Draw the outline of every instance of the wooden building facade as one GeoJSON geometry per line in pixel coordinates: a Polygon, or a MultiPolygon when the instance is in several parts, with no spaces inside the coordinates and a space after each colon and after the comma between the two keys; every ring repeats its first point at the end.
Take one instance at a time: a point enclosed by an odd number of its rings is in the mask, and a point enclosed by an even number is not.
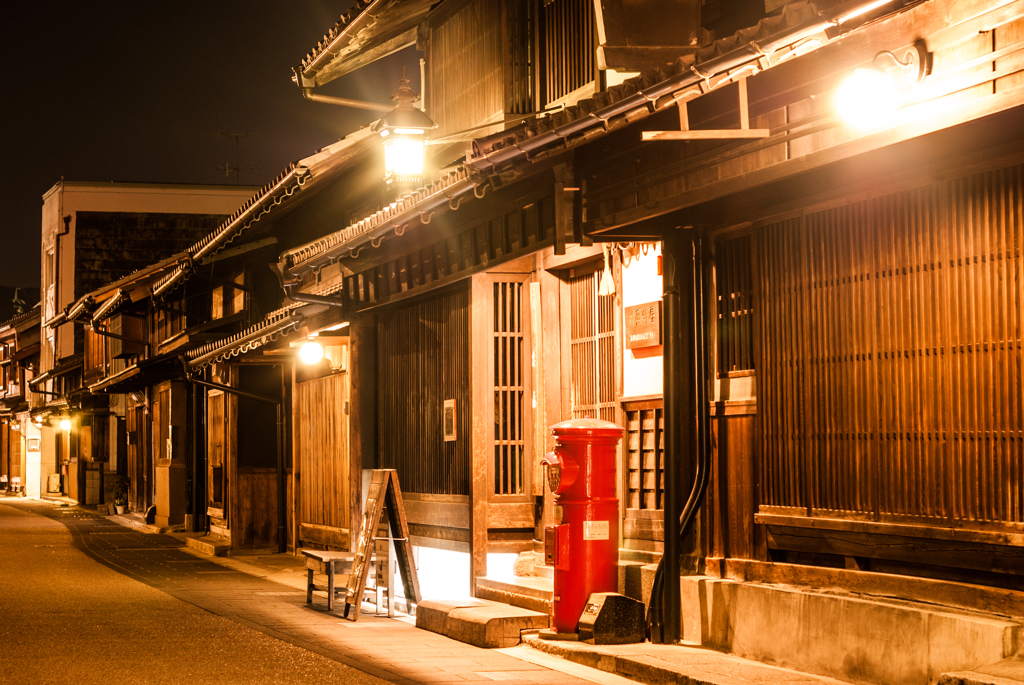
{"type": "MultiPolygon", "coordinates": [[[[624,550],[658,555],[664,488],[687,488],[695,456],[663,454],[665,419],[661,393],[629,394],[622,329],[625,306],[619,298],[595,295],[601,243],[611,245],[609,267],[621,288],[626,252],[670,235],[697,236],[711,248],[697,270],[702,282],[713,432],[712,481],[698,533],[691,542],[692,569],[733,577],[798,577],[793,565],[942,578],[1017,588],[1020,559],[1019,327],[1020,121],[1020,5],[979,2],[790,3],[731,36],[714,35],[723,25],[707,22],[696,30],[702,47],[679,50],[680,59],[616,86],[599,74],[590,85],[598,91],[552,114],[510,123],[511,114],[539,111],[551,99],[536,88],[554,74],[538,53],[558,46],[535,42],[527,60],[511,33],[470,29],[494,8],[463,1],[423,15],[418,44],[426,55],[426,111],[439,114],[460,96],[470,103],[441,124],[448,135],[501,119],[504,131],[474,137],[472,154],[440,179],[320,242],[284,253],[280,264],[310,293],[340,285],[353,319],[353,407],[379,409],[353,423],[353,447],[407,471],[425,497],[462,497],[463,451],[434,442],[418,462],[402,463],[400,432],[437,441],[432,414],[468,391],[473,424],[468,501],[446,501],[453,531],[435,531],[436,539],[469,540],[476,574],[486,566],[481,550],[525,544],[529,518],[515,501],[522,474],[526,498],[541,494],[534,462],[508,463],[505,454],[542,452],[545,426],[581,412],[616,418],[628,429],[621,456],[624,550]],[[858,129],[837,117],[832,96],[846,77],[886,54],[923,56],[921,81],[904,91],[896,118],[878,129],[858,129]],[[459,35],[474,36],[457,44],[483,57],[461,72],[442,48],[459,35]],[[456,353],[468,329],[470,376],[456,362],[438,377],[436,360],[456,353]],[[518,278],[524,291],[513,331],[499,314],[518,278]],[[521,380],[502,353],[512,341],[533,364],[521,380]],[[664,483],[664,459],[686,460],[682,483],[664,483]],[[504,402],[521,391],[534,399],[517,416],[504,402]],[[543,77],[517,81],[517,71],[546,65],[543,77]],[[424,481],[422,469],[449,474],[449,481],[424,481]]],[[[315,87],[344,67],[344,22],[295,70],[301,87],[315,87]]],[[[540,11],[562,12],[569,4],[555,2],[540,11]]],[[[532,525],[545,523],[541,504],[532,525]]]]}

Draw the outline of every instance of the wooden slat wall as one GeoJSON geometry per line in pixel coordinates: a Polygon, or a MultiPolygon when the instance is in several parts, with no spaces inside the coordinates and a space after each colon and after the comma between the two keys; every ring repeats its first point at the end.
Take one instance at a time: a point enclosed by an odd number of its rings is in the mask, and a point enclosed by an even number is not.
{"type": "Polygon", "coordinates": [[[729,405],[722,403],[717,404],[712,422],[713,442],[711,480],[702,512],[703,544],[708,558],[765,558],[763,527],[755,525],[754,516],[757,509],[757,487],[758,477],[755,458],[755,441],[756,405],[752,400],[729,405]]]}
{"type": "Polygon", "coordinates": [[[504,51],[505,69],[505,103],[504,107],[506,115],[513,114],[526,114],[535,111],[535,102],[534,33],[536,25],[537,4],[531,1],[521,2],[501,2],[504,17],[504,39],[507,43],[504,51]]]}
{"type": "Polygon", "coordinates": [[[297,426],[298,436],[298,455],[300,479],[300,524],[311,524],[339,529],[349,529],[350,493],[350,467],[347,422],[344,412],[346,397],[346,373],[339,373],[330,376],[297,384],[299,411],[297,426]]]}
{"type": "Polygon", "coordinates": [[[469,319],[469,291],[464,283],[422,301],[392,308],[378,317],[378,436],[380,467],[398,469],[403,491],[428,494],[470,495],[471,429],[469,319]],[[443,402],[447,399],[456,399],[457,440],[445,442],[443,431],[443,402]]]}
{"type": "Polygon", "coordinates": [[[275,469],[239,469],[237,476],[236,493],[240,513],[236,520],[231,522],[232,549],[252,549],[273,548],[277,546],[278,523],[277,474],[275,469]]]}
{"type": "Polygon", "coordinates": [[[132,511],[144,511],[148,504],[148,494],[147,475],[148,471],[147,456],[148,434],[143,407],[131,401],[126,411],[126,430],[131,436],[127,449],[128,476],[130,480],[129,489],[129,503],[132,511]]]}
{"type": "Polygon", "coordinates": [[[718,376],[723,377],[754,369],[753,348],[753,289],[750,258],[751,235],[744,235],[715,241],[715,252],[718,329],[717,341],[718,353],[718,376]]]}
{"type": "Polygon", "coordinates": [[[500,114],[504,105],[502,41],[501,34],[501,3],[490,0],[472,0],[455,14],[431,29],[426,61],[430,70],[428,103],[431,117],[440,124],[434,137],[441,137],[485,123],[500,114]]]}
{"type": "Polygon", "coordinates": [[[1021,237],[1024,217],[1024,168],[1015,166],[870,199],[765,226],[755,232],[755,255],[761,295],[761,434],[762,511],[1019,531],[1024,521],[1024,403],[1021,396],[1022,352],[1021,344],[1022,308],[1021,237]]]}
{"type": "Polygon", "coordinates": [[[207,496],[207,505],[215,508],[226,509],[225,495],[229,492],[225,482],[226,464],[226,448],[224,436],[225,416],[225,395],[220,391],[216,394],[209,394],[207,406],[208,417],[207,454],[208,467],[207,496]]]}

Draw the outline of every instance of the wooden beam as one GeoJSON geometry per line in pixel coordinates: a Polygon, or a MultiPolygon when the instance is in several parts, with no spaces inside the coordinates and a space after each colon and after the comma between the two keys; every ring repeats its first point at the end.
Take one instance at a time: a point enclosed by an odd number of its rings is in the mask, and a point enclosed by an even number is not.
{"type": "Polygon", "coordinates": [[[677,140],[703,140],[726,139],[751,139],[766,138],[770,136],[770,129],[717,129],[711,130],[665,131],[642,131],[642,141],[677,140]]]}
{"type": "Polygon", "coordinates": [[[769,137],[770,133],[769,129],[749,129],[749,104],[746,83],[747,77],[743,77],[737,81],[738,88],[740,129],[716,129],[690,130],[689,126],[687,100],[680,99],[677,103],[680,126],[680,131],[642,131],[642,141],[673,140],[695,140],[732,139],[752,139],[769,137]]]}

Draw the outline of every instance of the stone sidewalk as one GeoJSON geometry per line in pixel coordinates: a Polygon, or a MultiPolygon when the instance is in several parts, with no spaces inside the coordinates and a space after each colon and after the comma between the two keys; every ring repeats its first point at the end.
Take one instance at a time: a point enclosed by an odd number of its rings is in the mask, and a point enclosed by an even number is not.
{"type": "Polygon", "coordinates": [[[368,605],[355,623],[341,618],[340,614],[327,612],[325,595],[317,592],[312,606],[305,604],[306,574],[303,559],[289,554],[243,554],[230,557],[204,557],[185,547],[185,534],[155,534],[139,520],[118,516],[107,517],[75,507],[25,502],[24,509],[61,521],[71,532],[80,549],[111,568],[205,610],[394,683],[462,683],[468,681],[504,680],[525,683],[600,683],[608,685],[627,685],[632,682],[716,685],[840,685],[838,681],[752,662],[698,647],[642,644],[610,647],[540,640],[529,635],[522,646],[509,649],[482,649],[415,627],[412,619],[379,617],[368,605]]]}

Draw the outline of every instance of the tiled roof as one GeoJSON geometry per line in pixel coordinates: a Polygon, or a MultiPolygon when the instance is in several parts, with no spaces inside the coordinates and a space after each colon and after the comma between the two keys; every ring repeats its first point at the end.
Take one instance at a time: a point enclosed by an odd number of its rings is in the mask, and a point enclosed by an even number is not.
{"type": "Polygon", "coordinates": [[[295,312],[302,304],[290,304],[269,314],[261,321],[229,337],[214,341],[187,352],[186,355],[192,368],[199,368],[249,351],[274,340],[301,325],[302,317],[296,316],[295,312]]]}
{"type": "MultiPolygon", "coordinates": [[[[230,336],[209,342],[186,353],[190,366],[196,369],[243,354],[273,341],[300,328],[305,318],[299,310],[310,305],[302,302],[292,302],[266,315],[263,320],[230,336]]],[[[325,291],[325,295],[339,293],[343,285],[339,284],[325,291]]]]}
{"type": "Polygon", "coordinates": [[[400,227],[414,220],[423,218],[429,221],[429,214],[463,192],[476,185],[466,168],[462,167],[443,176],[438,180],[403,197],[381,210],[338,231],[312,242],[284,253],[281,258],[285,270],[304,270],[308,268],[318,269],[333,260],[348,244],[360,239],[373,240],[389,229],[400,227]]]}

